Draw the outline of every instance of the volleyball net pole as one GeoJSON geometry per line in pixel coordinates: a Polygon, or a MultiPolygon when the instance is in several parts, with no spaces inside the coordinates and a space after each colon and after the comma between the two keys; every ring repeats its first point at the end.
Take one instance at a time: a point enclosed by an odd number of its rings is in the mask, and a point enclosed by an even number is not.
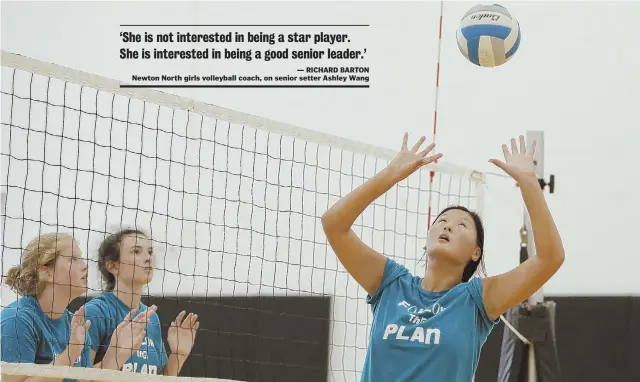
{"type": "MultiPolygon", "coordinates": [[[[556,304],[552,301],[545,301],[542,287],[525,302],[507,312],[505,322],[500,360],[498,382],[553,382],[560,381],[560,367],[557,352],[555,330],[555,312],[556,304]]],[[[552,195],[555,190],[555,175],[550,175],[548,183],[545,178],[544,165],[544,131],[526,131],[527,148],[536,140],[536,152],[534,158],[537,179],[543,192],[546,187],[552,195]]],[[[535,256],[535,246],[530,217],[525,205],[523,224],[520,230],[520,264],[535,256]]]]}

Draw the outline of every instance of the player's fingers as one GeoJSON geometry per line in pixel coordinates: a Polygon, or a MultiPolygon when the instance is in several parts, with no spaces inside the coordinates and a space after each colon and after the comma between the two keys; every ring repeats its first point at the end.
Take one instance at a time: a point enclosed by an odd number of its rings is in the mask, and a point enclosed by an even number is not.
{"type": "Polygon", "coordinates": [[[137,332],[145,329],[148,323],[145,312],[141,313],[132,321],[131,326],[131,331],[133,332],[137,332]]]}
{"type": "Polygon", "coordinates": [[[434,143],[430,143],[422,152],[420,152],[419,156],[422,157],[426,156],[429,152],[435,148],[435,144],[434,143]]]}
{"type": "Polygon", "coordinates": [[[176,326],[180,326],[182,325],[182,321],[186,312],[184,310],[179,313],[174,322],[175,322],[176,326]]]}
{"type": "Polygon", "coordinates": [[[507,165],[503,162],[499,160],[495,159],[490,159],[489,162],[495,165],[504,171],[507,172],[507,165]]]}
{"type": "Polygon", "coordinates": [[[520,153],[525,154],[526,154],[526,144],[525,139],[523,135],[520,135],[519,137],[520,149],[520,153]]]}
{"type": "Polygon", "coordinates": [[[443,156],[443,154],[441,153],[439,153],[437,154],[423,158],[419,163],[420,166],[422,166],[433,162],[437,160],[443,156]]]}
{"type": "Polygon", "coordinates": [[[151,307],[147,309],[146,314],[146,319],[148,320],[155,314],[157,310],[157,306],[156,305],[152,305],[151,307]]]}
{"type": "Polygon", "coordinates": [[[131,321],[134,314],[135,314],[135,310],[131,310],[125,317],[123,320],[120,325],[125,324],[131,321]]]}
{"type": "Polygon", "coordinates": [[[518,150],[517,145],[515,138],[512,138],[511,141],[511,146],[512,154],[514,155],[518,154],[518,150]]]}
{"type": "Polygon", "coordinates": [[[425,135],[424,137],[423,135],[414,145],[411,150],[413,152],[417,152],[417,151],[424,142],[426,139],[425,135]]]}
{"type": "Polygon", "coordinates": [[[196,314],[194,314],[191,320],[191,327],[193,328],[198,321],[197,322],[198,318],[198,315],[196,314]]]}
{"type": "Polygon", "coordinates": [[[136,322],[148,322],[150,318],[155,312],[158,308],[154,305],[152,305],[152,306],[137,315],[135,319],[136,322]]]}
{"type": "Polygon", "coordinates": [[[147,316],[148,312],[145,311],[145,312],[138,313],[132,321],[132,323],[140,323],[145,321],[147,316]]]}
{"type": "Polygon", "coordinates": [[[192,325],[193,313],[189,313],[180,326],[183,328],[190,328],[192,325]]]}
{"type": "Polygon", "coordinates": [[[85,314],[85,308],[86,307],[82,306],[74,313],[72,320],[72,324],[81,325],[84,320],[85,314]]]}
{"type": "Polygon", "coordinates": [[[502,150],[505,158],[505,161],[510,155],[508,147],[506,144],[503,144],[502,146],[502,150]]]}

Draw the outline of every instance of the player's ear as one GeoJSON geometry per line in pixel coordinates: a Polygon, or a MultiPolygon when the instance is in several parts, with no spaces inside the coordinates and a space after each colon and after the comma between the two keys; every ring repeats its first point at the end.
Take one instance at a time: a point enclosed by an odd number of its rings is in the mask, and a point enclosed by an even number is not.
{"type": "Polygon", "coordinates": [[[105,264],[106,268],[110,273],[114,275],[114,276],[118,274],[119,267],[118,266],[117,262],[109,261],[108,260],[105,264]]]}
{"type": "Polygon", "coordinates": [[[475,263],[476,262],[480,259],[481,251],[479,247],[477,245],[474,252],[473,256],[472,254],[472,259],[475,263]]]}
{"type": "Polygon", "coordinates": [[[53,269],[54,267],[54,263],[51,263],[40,266],[38,269],[38,281],[41,282],[53,282],[53,276],[54,274],[53,269]]]}

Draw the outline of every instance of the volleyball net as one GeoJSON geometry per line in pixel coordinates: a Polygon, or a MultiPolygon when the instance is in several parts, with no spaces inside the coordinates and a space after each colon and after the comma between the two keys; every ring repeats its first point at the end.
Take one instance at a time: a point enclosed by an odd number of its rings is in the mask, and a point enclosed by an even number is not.
{"type": "MultiPolygon", "coordinates": [[[[89,263],[89,293],[76,307],[101,292],[103,286],[96,262],[97,247],[106,235],[121,228],[134,227],[148,232],[153,240],[156,263],[152,282],[148,285],[142,302],[157,305],[164,335],[177,313],[183,310],[199,314],[200,328],[192,351],[177,381],[199,378],[234,380],[265,380],[358,381],[368,344],[371,314],[364,292],[339,263],[322,232],[321,215],[337,200],[373,176],[395,156],[394,151],[149,89],[121,89],[118,81],[2,51],[2,275],[20,262],[23,247],[33,238],[48,231],[72,233],[89,263]]],[[[483,174],[466,168],[442,162],[428,166],[394,187],[368,207],[352,228],[365,243],[419,274],[423,272],[423,248],[429,223],[447,205],[460,204],[483,212],[483,174]]],[[[69,376],[68,370],[29,364],[3,364],[3,373],[39,376],[69,376]]],[[[94,369],[72,371],[81,377],[105,381],[133,380],[131,373],[94,369]]],[[[1,304],[4,308],[18,297],[3,285],[1,304]]],[[[169,377],[143,376],[155,380],[177,380],[169,377]]]]}

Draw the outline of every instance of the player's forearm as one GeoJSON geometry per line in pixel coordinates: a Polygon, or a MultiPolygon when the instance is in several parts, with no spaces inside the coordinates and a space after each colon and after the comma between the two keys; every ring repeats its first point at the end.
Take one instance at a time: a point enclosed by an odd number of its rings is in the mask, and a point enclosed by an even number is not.
{"type": "Polygon", "coordinates": [[[352,191],[333,205],[330,209],[325,212],[322,218],[323,226],[325,231],[344,232],[348,231],[356,220],[369,205],[395,185],[396,181],[391,171],[384,169],[373,177],[352,191]]]}
{"type": "Polygon", "coordinates": [[[188,356],[179,355],[174,353],[168,357],[167,363],[164,369],[163,375],[168,376],[178,376],[188,356]]]}
{"type": "Polygon", "coordinates": [[[535,245],[536,255],[539,259],[554,265],[560,265],[564,260],[564,250],[560,236],[539,184],[535,176],[531,176],[527,178],[520,180],[519,184],[523,199],[531,220],[531,224],[535,245]]]}

